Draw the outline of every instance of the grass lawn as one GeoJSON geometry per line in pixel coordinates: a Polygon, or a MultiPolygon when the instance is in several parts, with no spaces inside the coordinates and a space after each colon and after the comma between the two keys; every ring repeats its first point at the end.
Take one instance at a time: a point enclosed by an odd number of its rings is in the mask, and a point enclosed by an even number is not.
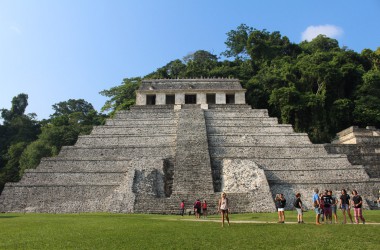
{"type": "Polygon", "coordinates": [[[380,235],[380,211],[364,211],[364,216],[368,223],[364,225],[338,224],[317,226],[313,224],[315,216],[313,212],[305,212],[304,217],[306,224],[296,224],[296,211],[286,211],[286,224],[277,224],[277,213],[231,214],[231,226],[222,228],[218,216],[211,216],[207,219],[194,221],[194,216],[189,216],[126,214],[93,213],[83,214],[0,214],[0,249],[202,249],[324,249],[350,249],[354,248],[367,249],[379,249],[380,235]]]}

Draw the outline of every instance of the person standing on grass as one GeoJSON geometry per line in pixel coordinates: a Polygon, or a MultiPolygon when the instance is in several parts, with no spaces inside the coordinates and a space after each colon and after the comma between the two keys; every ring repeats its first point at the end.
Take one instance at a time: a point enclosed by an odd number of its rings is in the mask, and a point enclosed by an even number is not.
{"type": "Polygon", "coordinates": [[[353,189],[352,193],[353,197],[352,200],[352,204],[354,207],[354,215],[356,224],[359,224],[359,217],[362,221],[364,225],[365,224],[365,220],[362,214],[362,198],[355,189],[354,191],[353,189]]]}
{"type": "Polygon", "coordinates": [[[323,196],[322,196],[324,207],[323,206],[323,211],[325,218],[325,223],[327,224],[329,221],[331,225],[332,223],[332,211],[331,207],[332,203],[332,198],[331,194],[329,194],[328,190],[325,190],[323,196]]]}
{"type": "Polygon", "coordinates": [[[278,215],[279,219],[278,223],[284,223],[285,221],[285,216],[284,212],[286,204],[286,200],[283,194],[280,194],[276,195],[275,201],[278,212],[278,215]]]}
{"type": "Polygon", "coordinates": [[[297,212],[297,217],[298,223],[304,223],[303,218],[303,210],[301,198],[301,194],[299,193],[296,194],[296,199],[294,203],[294,207],[296,208],[297,212]]]}
{"type": "Polygon", "coordinates": [[[342,189],[341,192],[340,201],[340,205],[343,215],[343,224],[346,224],[347,220],[346,219],[346,211],[351,221],[352,224],[353,222],[352,217],[350,211],[350,197],[345,189],[342,189]]]}
{"type": "Polygon", "coordinates": [[[199,199],[197,199],[194,204],[194,210],[196,218],[198,219],[200,218],[201,208],[201,203],[199,199]]]}
{"type": "Polygon", "coordinates": [[[303,210],[302,206],[301,195],[300,193],[296,193],[296,199],[293,204],[297,211],[297,219],[298,223],[304,223],[303,220],[303,210]]]}
{"type": "Polygon", "coordinates": [[[182,200],[180,204],[180,215],[183,216],[184,215],[185,205],[184,200],[182,200]]]}
{"type": "Polygon", "coordinates": [[[316,225],[320,225],[321,223],[319,221],[320,217],[320,213],[319,209],[320,209],[319,191],[316,187],[314,190],[314,194],[312,198],[313,202],[314,210],[316,214],[316,225]]]}
{"type": "Polygon", "coordinates": [[[203,216],[205,218],[207,218],[207,202],[205,199],[202,204],[203,216]]]}
{"type": "Polygon", "coordinates": [[[320,193],[319,196],[319,210],[321,221],[322,222],[326,221],[325,220],[324,213],[324,199],[321,197],[323,197],[323,193],[320,193]]]}
{"type": "Polygon", "coordinates": [[[332,198],[332,202],[331,207],[332,214],[334,217],[335,223],[338,223],[337,211],[337,207],[338,201],[335,195],[334,196],[332,190],[329,190],[328,193],[332,198]]]}
{"type": "Polygon", "coordinates": [[[222,223],[222,227],[224,227],[224,223],[225,217],[229,226],[230,224],[228,214],[230,209],[229,208],[229,201],[227,197],[225,192],[222,192],[221,195],[221,197],[218,202],[218,212],[222,213],[221,214],[222,223]]]}

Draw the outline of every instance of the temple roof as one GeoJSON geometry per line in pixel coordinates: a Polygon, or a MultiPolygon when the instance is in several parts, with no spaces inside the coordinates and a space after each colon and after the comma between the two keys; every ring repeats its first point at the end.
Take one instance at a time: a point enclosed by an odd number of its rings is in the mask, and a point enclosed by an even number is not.
{"type": "Polygon", "coordinates": [[[198,78],[196,79],[155,79],[143,80],[139,89],[141,91],[154,91],[177,90],[237,90],[244,91],[238,79],[220,78],[198,78]]]}

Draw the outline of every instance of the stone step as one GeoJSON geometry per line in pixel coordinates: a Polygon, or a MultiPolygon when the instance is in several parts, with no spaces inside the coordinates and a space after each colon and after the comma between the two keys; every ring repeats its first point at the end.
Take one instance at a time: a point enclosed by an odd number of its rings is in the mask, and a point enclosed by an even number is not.
{"type": "Polygon", "coordinates": [[[132,160],[85,160],[81,158],[80,159],[52,157],[50,158],[43,158],[40,163],[37,169],[40,171],[49,172],[57,172],[61,171],[70,172],[105,172],[114,171],[119,172],[126,171],[131,168],[131,164],[132,160]]]}
{"type": "Polygon", "coordinates": [[[370,164],[374,162],[380,162],[380,154],[376,153],[378,154],[365,154],[347,155],[347,156],[349,160],[352,164],[366,164],[364,165],[370,164]]]}
{"type": "Polygon", "coordinates": [[[8,183],[1,196],[0,197],[0,212],[20,212],[57,213],[69,213],[92,212],[107,212],[107,205],[104,201],[112,194],[117,185],[24,185],[17,183],[8,183]]]}
{"type": "Polygon", "coordinates": [[[252,117],[250,118],[207,118],[206,121],[207,127],[228,126],[236,127],[243,126],[250,126],[271,125],[278,125],[278,121],[277,118],[269,117],[252,117]]]}
{"type": "Polygon", "coordinates": [[[213,118],[248,118],[265,117],[269,117],[268,114],[268,110],[264,109],[252,109],[250,110],[242,110],[238,112],[234,111],[230,112],[223,110],[207,110],[205,111],[205,115],[206,119],[213,118]]]}
{"type": "Polygon", "coordinates": [[[79,158],[57,157],[43,158],[36,171],[51,172],[113,172],[125,172],[131,169],[139,168],[140,170],[144,165],[149,166],[158,166],[163,165],[163,160],[161,157],[153,158],[149,158],[142,156],[137,156],[134,158],[131,157],[129,158],[117,160],[118,159],[86,159],[81,156],[79,158]]]}
{"type": "Polygon", "coordinates": [[[217,126],[209,124],[207,128],[208,133],[209,135],[216,134],[268,134],[283,133],[281,134],[290,133],[294,133],[294,131],[291,125],[269,125],[253,126],[249,124],[242,124],[239,126],[223,126],[221,125],[217,126]]]}
{"type": "Polygon", "coordinates": [[[213,189],[210,160],[210,156],[208,150],[207,133],[204,114],[204,111],[200,109],[181,109],[179,113],[177,135],[173,183],[173,192],[189,192],[191,193],[197,191],[212,192],[213,189]]]}
{"type": "Polygon", "coordinates": [[[295,133],[291,134],[249,134],[235,135],[231,134],[221,135],[216,135],[212,134],[208,136],[209,144],[214,147],[227,145],[231,146],[235,145],[237,146],[241,145],[241,146],[261,144],[265,144],[288,145],[296,145],[311,144],[311,143],[307,134],[299,133],[295,133]]]}
{"type": "Polygon", "coordinates": [[[158,135],[175,134],[177,129],[175,125],[163,125],[159,126],[151,124],[147,126],[127,126],[95,126],[90,134],[94,135],[111,135],[109,134],[118,135],[158,135]]]}
{"type": "Polygon", "coordinates": [[[38,186],[41,185],[48,185],[50,184],[59,185],[119,185],[125,175],[125,171],[121,172],[69,172],[43,172],[39,170],[33,170],[25,172],[19,184],[30,184],[38,186]]]}
{"type": "Polygon", "coordinates": [[[371,165],[365,165],[363,166],[370,177],[371,178],[380,178],[380,166],[379,162],[371,165]]]}
{"type": "Polygon", "coordinates": [[[222,111],[229,110],[238,111],[247,109],[252,110],[251,106],[247,104],[208,104],[208,109],[211,110],[224,110],[222,111]]]}
{"type": "Polygon", "coordinates": [[[146,118],[153,119],[161,118],[170,119],[174,119],[176,118],[176,114],[173,109],[173,111],[169,112],[163,112],[159,111],[153,112],[134,112],[130,111],[122,112],[117,112],[114,117],[114,119],[142,119],[146,118]]]}
{"type": "Polygon", "coordinates": [[[365,145],[345,144],[325,144],[324,146],[329,153],[334,153],[349,154],[347,155],[354,154],[374,154],[378,153],[380,156],[380,145],[375,145],[371,146],[365,145]]]}
{"type": "MultiPolygon", "coordinates": [[[[174,107],[173,103],[172,105],[134,105],[130,107],[130,110],[136,112],[173,112],[174,108],[174,107]]],[[[128,112],[126,111],[117,111],[120,112],[128,112]]]]}
{"type": "MultiPolygon", "coordinates": [[[[328,155],[321,157],[316,157],[312,155],[306,155],[305,157],[301,157],[295,156],[291,158],[282,158],[282,155],[278,158],[259,158],[254,156],[250,156],[249,159],[251,159],[259,165],[262,169],[267,170],[288,170],[292,171],[295,170],[316,169],[323,171],[324,169],[328,169],[332,168],[337,169],[349,169],[353,167],[344,155],[328,155]]],[[[214,157],[212,163],[213,168],[218,169],[222,169],[222,164],[223,158],[218,158],[214,157]]],[[[247,158],[241,158],[242,160],[247,158]]]]}
{"type": "Polygon", "coordinates": [[[314,180],[321,180],[319,179],[328,180],[334,180],[338,179],[353,180],[361,179],[362,181],[370,179],[366,172],[362,166],[356,166],[349,169],[333,169],[333,168],[321,170],[320,169],[310,170],[312,169],[306,170],[266,170],[265,173],[268,181],[284,181],[298,179],[302,179],[303,181],[314,180]]]}
{"type": "Polygon", "coordinates": [[[172,135],[166,134],[168,135],[160,135],[138,136],[112,135],[89,135],[79,136],[77,141],[76,146],[84,146],[88,145],[93,146],[97,145],[106,146],[118,145],[121,146],[137,146],[135,147],[144,146],[149,146],[156,147],[168,145],[175,146],[176,134],[170,134],[172,135]]]}
{"type": "Polygon", "coordinates": [[[137,127],[141,127],[160,126],[176,126],[177,122],[176,119],[170,118],[158,118],[134,119],[128,118],[130,119],[107,119],[106,122],[105,126],[120,126],[137,127]]]}
{"type": "Polygon", "coordinates": [[[82,157],[82,158],[103,159],[116,159],[132,158],[140,156],[149,157],[153,157],[172,158],[175,154],[175,147],[168,146],[146,147],[122,146],[105,146],[101,147],[79,146],[66,146],[61,149],[59,156],[62,157],[72,157],[77,158],[82,157]]]}
{"type": "Polygon", "coordinates": [[[323,157],[328,155],[326,151],[322,145],[307,144],[303,145],[271,145],[266,144],[262,145],[238,146],[227,146],[209,147],[210,151],[210,155],[213,159],[214,157],[235,158],[247,158],[251,157],[270,158],[282,158],[287,157],[291,158],[293,157],[297,158],[312,155],[315,157],[323,157]]]}

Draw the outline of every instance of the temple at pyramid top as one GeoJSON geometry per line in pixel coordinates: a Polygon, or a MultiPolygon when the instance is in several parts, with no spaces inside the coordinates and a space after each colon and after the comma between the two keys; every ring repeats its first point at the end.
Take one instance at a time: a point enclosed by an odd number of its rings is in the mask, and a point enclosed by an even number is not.
{"type": "Polygon", "coordinates": [[[200,104],[202,108],[207,108],[207,104],[245,104],[245,94],[246,90],[242,88],[238,79],[210,78],[201,78],[199,79],[161,79],[143,80],[139,89],[136,93],[136,105],[165,105],[200,104]]]}

